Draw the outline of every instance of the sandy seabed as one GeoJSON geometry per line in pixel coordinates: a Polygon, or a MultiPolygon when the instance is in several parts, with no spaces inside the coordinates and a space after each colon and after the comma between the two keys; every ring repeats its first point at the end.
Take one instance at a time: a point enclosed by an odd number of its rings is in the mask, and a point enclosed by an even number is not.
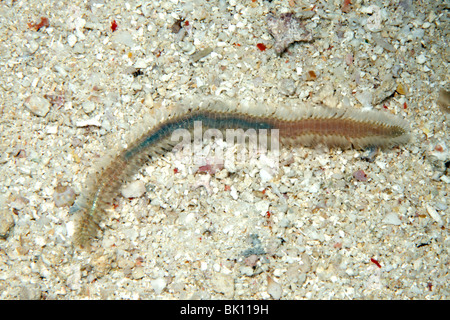
{"type": "Polygon", "coordinates": [[[449,128],[448,99],[443,92],[448,89],[449,35],[449,5],[447,1],[351,1],[264,1],[260,0],[200,1],[129,1],[125,3],[104,0],[39,2],[10,0],[0,2],[0,299],[449,299],[449,128]],[[184,101],[210,96],[244,106],[252,104],[299,106],[308,103],[320,103],[335,108],[378,109],[410,122],[412,140],[409,144],[381,151],[368,162],[364,151],[298,147],[281,149],[279,166],[276,170],[265,156],[246,163],[226,163],[220,167],[191,164],[173,152],[143,166],[126,190],[131,196],[118,196],[101,225],[102,229],[89,250],[79,250],[72,243],[77,206],[95,169],[109,151],[121,148],[143,120],[184,101]],[[312,40],[288,42],[281,53],[267,23],[269,15],[284,24],[288,12],[299,19],[298,31],[311,33],[312,40]]]}

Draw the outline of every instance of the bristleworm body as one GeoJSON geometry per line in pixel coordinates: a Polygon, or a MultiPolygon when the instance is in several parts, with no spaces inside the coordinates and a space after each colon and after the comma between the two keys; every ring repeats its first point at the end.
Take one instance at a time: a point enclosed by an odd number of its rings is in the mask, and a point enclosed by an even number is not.
{"type": "Polygon", "coordinates": [[[193,131],[195,123],[201,122],[203,127],[216,129],[222,131],[233,129],[278,130],[281,145],[314,146],[318,144],[323,144],[331,147],[363,149],[369,147],[386,148],[400,145],[409,141],[409,126],[405,121],[386,112],[372,110],[366,111],[335,109],[324,107],[319,105],[304,107],[279,107],[275,110],[257,107],[244,109],[228,105],[220,101],[212,100],[200,103],[194,107],[182,107],[159,120],[148,128],[142,135],[114,156],[108,165],[101,169],[86,193],[86,199],[78,219],[73,242],[82,247],[87,246],[98,231],[99,225],[105,214],[105,210],[117,194],[122,184],[135,173],[142,163],[171,151],[178,142],[171,139],[172,133],[178,129],[193,131]]]}

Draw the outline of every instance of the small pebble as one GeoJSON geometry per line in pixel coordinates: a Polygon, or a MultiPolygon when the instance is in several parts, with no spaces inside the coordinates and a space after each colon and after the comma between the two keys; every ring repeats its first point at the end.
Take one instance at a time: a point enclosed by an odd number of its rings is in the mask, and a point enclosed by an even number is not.
{"type": "Polygon", "coordinates": [[[82,105],[83,111],[87,114],[88,114],[95,110],[96,106],[94,102],[90,101],[86,101],[82,103],[82,105]]]}
{"type": "Polygon", "coordinates": [[[372,99],[372,94],[370,91],[366,90],[366,91],[356,93],[355,96],[356,99],[361,103],[363,107],[367,107],[371,108],[372,107],[372,103],[373,97],[372,99]]]}
{"type": "Polygon", "coordinates": [[[143,59],[137,59],[136,63],[134,65],[135,68],[138,69],[146,69],[148,66],[145,60],[143,59]]]}
{"type": "Polygon", "coordinates": [[[282,294],[282,288],[280,284],[279,284],[275,281],[269,276],[267,276],[267,293],[269,293],[271,295],[273,299],[278,300],[281,298],[282,294]]]}
{"type": "Polygon", "coordinates": [[[295,93],[296,89],[296,87],[295,82],[291,79],[283,79],[280,81],[279,88],[280,93],[281,93],[287,96],[291,96],[295,93]]]}
{"type": "Polygon", "coordinates": [[[192,61],[197,62],[201,59],[209,55],[213,50],[213,49],[209,47],[202,50],[195,52],[191,57],[192,61]]]}
{"type": "Polygon", "coordinates": [[[46,116],[50,109],[50,102],[46,99],[43,97],[37,95],[33,95],[27,98],[26,98],[24,103],[25,107],[31,111],[31,112],[37,116],[42,117],[46,116]]]}
{"type": "Polygon", "coordinates": [[[275,41],[274,47],[277,54],[281,54],[286,50],[289,45],[297,41],[312,41],[312,35],[304,26],[300,18],[296,17],[293,13],[285,13],[278,16],[276,16],[269,14],[266,19],[268,27],[269,33],[274,37],[275,41]]]}
{"type": "Polygon", "coordinates": [[[178,33],[182,28],[183,19],[177,19],[172,25],[170,28],[173,34],[174,33],[178,33]]]}
{"type": "Polygon", "coordinates": [[[424,64],[425,63],[427,59],[425,55],[422,54],[416,57],[416,62],[420,64],[424,64]]]}
{"type": "Polygon", "coordinates": [[[383,221],[385,224],[396,225],[401,225],[402,222],[401,221],[396,213],[389,213],[384,217],[383,221]]]}
{"type": "Polygon", "coordinates": [[[190,42],[186,41],[182,42],[181,41],[180,46],[181,50],[188,55],[191,55],[195,53],[196,49],[194,45],[190,42]]]}
{"type": "Polygon", "coordinates": [[[6,239],[9,236],[10,232],[14,225],[14,223],[13,214],[8,210],[4,209],[0,211],[0,238],[6,239]]]}
{"type": "Polygon", "coordinates": [[[401,84],[398,84],[396,91],[397,93],[401,95],[405,95],[406,93],[405,87],[400,83],[401,84]]]}
{"type": "Polygon", "coordinates": [[[253,254],[251,255],[246,258],[245,259],[245,264],[250,267],[252,267],[256,266],[256,262],[257,263],[259,259],[257,255],[253,254]]]}
{"type": "MultiPolygon", "coordinates": [[[[138,280],[143,278],[145,275],[144,268],[142,267],[138,267],[134,268],[131,274],[131,276],[134,280],[138,280]]],[[[157,287],[159,292],[156,292],[158,294],[161,292],[164,287],[160,290],[159,285],[158,283],[156,286],[157,287]]],[[[156,291],[155,286],[153,286],[153,282],[151,284],[152,286],[155,290],[156,291]]],[[[154,281],[158,281],[159,279],[155,280],[154,281]]],[[[165,286],[165,282],[164,281],[164,286],[165,286]]],[[[161,280],[165,281],[163,279],[161,280]]]]}
{"type": "Polygon", "coordinates": [[[160,294],[164,289],[166,286],[166,280],[162,278],[159,278],[151,281],[151,285],[154,290],[156,294],[160,294]]]}
{"type": "Polygon", "coordinates": [[[26,198],[21,196],[19,196],[10,203],[11,208],[18,210],[22,210],[24,208],[28,205],[30,201],[26,198]]]}
{"type": "Polygon", "coordinates": [[[86,23],[86,20],[80,17],[77,17],[74,22],[75,26],[75,27],[77,30],[81,30],[85,27],[86,23]]]}
{"type": "Polygon", "coordinates": [[[85,127],[92,126],[101,127],[102,125],[97,118],[94,118],[92,119],[77,121],[76,124],[77,127],[85,127]]]}
{"type": "Polygon", "coordinates": [[[154,106],[154,101],[152,96],[151,93],[147,93],[145,97],[144,104],[146,107],[151,108],[154,106]]]}
{"type": "Polygon", "coordinates": [[[279,226],[283,228],[287,228],[290,227],[291,224],[289,219],[285,217],[281,219],[279,223],[279,226]]]}
{"type": "Polygon", "coordinates": [[[122,196],[126,198],[136,198],[140,197],[144,194],[146,190],[145,185],[141,180],[136,180],[126,185],[121,191],[122,196]]]}
{"type": "Polygon", "coordinates": [[[388,98],[396,91],[397,87],[397,85],[395,81],[392,77],[388,77],[390,78],[385,79],[381,84],[375,91],[373,95],[372,103],[375,105],[379,104],[388,98]]]}
{"type": "Polygon", "coordinates": [[[440,215],[431,205],[427,204],[426,208],[428,213],[432,218],[435,222],[437,222],[440,227],[441,225],[442,227],[443,223],[442,219],[440,215]]]}
{"type": "Polygon", "coordinates": [[[363,160],[371,163],[375,161],[376,158],[379,153],[379,148],[368,148],[361,157],[361,160],[363,160]]]}
{"type": "Polygon", "coordinates": [[[438,98],[437,103],[443,112],[450,113],[450,91],[447,91],[443,89],[440,89],[438,98]]]}
{"type": "Polygon", "coordinates": [[[30,40],[28,43],[28,48],[31,54],[35,53],[38,49],[39,48],[39,44],[34,40],[30,40]]]}
{"type": "Polygon", "coordinates": [[[339,172],[340,173],[335,173],[331,176],[333,179],[340,180],[344,178],[344,175],[343,174],[339,172]]]}
{"type": "Polygon", "coordinates": [[[346,64],[349,66],[351,66],[353,63],[353,55],[350,53],[348,53],[345,57],[344,59],[346,64]]]}
{"type": "Polygon", "coordinates": [[[118,44],[122,44],[131,48],[135,46],[135,43],[132,36],[130,32],[126,31],[116,31],[111,38],[112,41],[118,44]]]}
{"type": "Polygon", "coordinates": [[[237,200],[239,197],[237,190],[234,186],[231,186],[230,195],[234,200],[237,200]]]}
{"type": "Polygon", "coordinates": [[[55,189],[53,196],[53,199],[56,207],[60,207],[71,206],[74,202],[76,197],[76,193],[75,192],[71,187],[65,186],[58,184],[55,189]]]}
{"type": "Polygon", "coordinates": [[[399,65],[394,65],[392,69],[392,75],[394,78],[398,78],[403,70],[402,71],[402,67],[399,65]]]}
{"type": "Polygon", "coordinates": [[[349,0],[344,0],[342,3],[341,7],[341,11],[345,13],[347,13],[351,11],[351,1],[349,0]]]}
{"type": "Polygon", "coordinates": [[[307,71],[306,76],[306,80],[309,81],[313,81],[317,79],[317,75],[316,75],[315,71],[311,70],[309,71],[307,71]]]}
{"type": "Polygon", "coordinates": [[[416,29],[412,31],[411,36],[414,39],[422,39],[424,37],[425,31],[422,29],[416,29]]]}
{"type": "Polygon", "coordinates": [[[73,34],[70,34],[67,39],[67,41],[70,47],[74,47],[74,45],[75,45],[77,41],[77,37],[73,34]]]}
{"type": "Polygon", "coordinates": [[[379,46],[385,50],[390,52],[394,52],[396,51],[395,47],[386,41],[380,36],[377,35],[377,33],[374,37],[374,39],[375,43],[379,45],[379,46]]]}
{"type": "Polygon", "coordinates": [[[368,181],[368,178],[366,174],[363,170],[358,170],[353,173],[353,177],[358,181],[360,181],[364,182],[368,181]]]}
{"type": "Polygon", "coordinates": [[[24,284],[22,288],[21,287],[20,298],[23,300],[40,300],[42,295],[41,288],[39,284],[37,283],[26,283],[28,284],[24,284]]]}
{"type": "Polygon", "coordinates": [[[229,299],[233,297],[234,295],[234,280],[232,276],[228,274],[218,273],[216,273],[211,280],[212,289],[217,292],[224,294],[225,298],[229,299]]]}
{"type": "Polygon", "coordinates": [[[268,170],[264,168],[261,168],[259,175],[260,173],[261,182],[264,183],[273,179],[273,173],[268,170]]]}
{"type": "Polygon", "coordinates": [[[243,266],[239,268],[241,274],[249,277],[254,275],[254,271],[253,267],[249,266],[243,266]]]}
{"type": "Polygon", "coordinates": [[[441,210],[439,211],[443,211],[447,210],[448,206],[446,203],[441,202],[437,202],[435,205],[436,209],[441,210]]]}
{"type": "Polygon", "coordinates": [[[368,17],[366,25],[367,29],[372,32],[378,32],[382,30],[382,25],[381,23],[382,21],[380,8],[379,7],[375,5],[371,5],[367,10],[368,12],[366,13],[372,13],[372,15],[368,17]]]}
{"type": "Polygon", "coordinates": [[[46,130],[47,134],[57,134],[58,130],[58,126],[56,125],[52,126],[47,126],[46,130]]]}

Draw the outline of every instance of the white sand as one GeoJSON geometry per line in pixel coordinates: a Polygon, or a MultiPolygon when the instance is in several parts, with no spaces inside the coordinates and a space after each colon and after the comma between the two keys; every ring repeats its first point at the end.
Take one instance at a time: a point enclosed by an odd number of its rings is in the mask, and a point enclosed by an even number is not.
{"type": "Polygon", "coordinates": [[[131,1],[118,5],[105,0],[44,2],[8,0],[0,3],[0,135],[0,299],[151,299],[155,298],[250,299],[449,299],[449,174],[449,118],[436,103],[440,87],[448,90],[449,18],[445,1],[430,1],[421,6],[414,1],[375,1],[373,7],[356,0],[345,15],[340,8],[341,1],[199,1],[131,1]],[[85,182],[107,150],[127,143],[127,135],[145,117],[184,99],[210,95],[246,102],[288,103],[321,102],[334,107],[386,109],[411,123],[413,139],[408,145],[378,153],[373,163],[361,160],[361,152],[304,148],[282,149],[278,173],[265,158],[242,164],[227,163],[223,169],[209,176],[172,153],[142,168],[135,178],[146,184],[146,194],[131,200],[119,196],[90,252],[72,248],[73,216],[68,207],[55,207],[54,190],[65,191],[66,203],[83,192],[85,182]],[[292,12],[303,14],[315,6],[305,27],[313,33],[314,41],[294,43],[280,56],[275,53],[265,18],[268,13],[292,12]],[[40,21],[41,16],[49,18],[49,26],[36,31],[26,23],[40,21]],[[352,174],[362,169],[369,180],[359,182],[352,174]],[[171,27],[177,19],[183,19],[181,31],[173,33],[171,27]],[[119,27],[113,33],[110,27],[114,19],[119,27]],[[268,48],[262,52],[256,44],[262,43],[268,48]],[[311,80],[308,71],[313,71],[318,78],[311,80]]]}

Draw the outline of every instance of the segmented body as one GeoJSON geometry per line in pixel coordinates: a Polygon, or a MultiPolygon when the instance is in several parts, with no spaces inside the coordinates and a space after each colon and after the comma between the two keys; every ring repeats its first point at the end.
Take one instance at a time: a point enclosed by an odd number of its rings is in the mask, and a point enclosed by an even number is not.
{"type": "Polygon", "coordinates": [[[87,194],[87,201],[79,219],[75,235],[75,242],[81,246],[87,245],[97,232],[100,222],[104,215],[107,206],[117,194],[120,187],[139,167],[143,161],[157,157],[171,150],[178,141],[172,141],[171,136],[176,129],[184,129],[192,132],[196,122],[201,122],[203,128],[213,128],[223,131],[227,129],[278,129],[281,143],[285,145],[294,145],[313,146],[317,144],[323,144],[333,147],[363,149],[367,147],[389,147],[406,143],[409,139],[408,125],[403,121],[384,112],[376,111],[363,112],[327,108],[319,106],[290,109],[282,109],[269,113],[255,109],[244,111],[229,108],[222,103],[211,103],[206,105],[179,111],[161,121],[149,129],[125,149],[119,152],[108,165],[99,174],[91,186],[91,190],[87,194]]]}

